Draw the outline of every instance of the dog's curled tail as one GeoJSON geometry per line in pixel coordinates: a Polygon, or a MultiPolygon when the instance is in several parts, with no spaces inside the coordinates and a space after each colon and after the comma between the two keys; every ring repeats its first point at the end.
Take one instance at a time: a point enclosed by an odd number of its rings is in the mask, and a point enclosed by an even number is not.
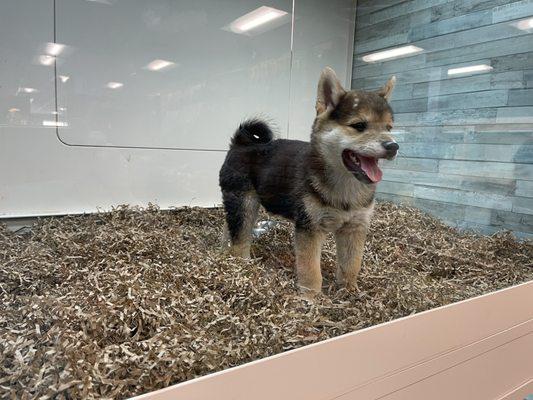
{"type": "Polygon", "coordinates": [[[241,123],[235,133],[231,141],[231,146],[245,146],[257,144],[266,144],[273,140],[274,136],[273,131],[266,122],[260,119],[255,118],[253,119],[249,119],[241,123]]]}

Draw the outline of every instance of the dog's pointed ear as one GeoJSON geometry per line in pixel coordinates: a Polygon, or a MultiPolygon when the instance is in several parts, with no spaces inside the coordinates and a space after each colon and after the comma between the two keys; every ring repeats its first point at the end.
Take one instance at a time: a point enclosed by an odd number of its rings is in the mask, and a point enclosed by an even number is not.
{"type": "Polygon", "coordinates": [[[388,101],[389,101],[390,98],[392,94],[396,82],[396,78],[393,74],[389,79],[384,86],[380,89],[379,89],[377,93],[388,101]]]}
{"type": "Polygon", "coordinates": [[[333,69],[327,67],[322,71],[318,85],[318,89],[316,105],[316,109],[317,115],[322,113],[327,110],[335,108],[346,92],[336,75],[333,69]]]}

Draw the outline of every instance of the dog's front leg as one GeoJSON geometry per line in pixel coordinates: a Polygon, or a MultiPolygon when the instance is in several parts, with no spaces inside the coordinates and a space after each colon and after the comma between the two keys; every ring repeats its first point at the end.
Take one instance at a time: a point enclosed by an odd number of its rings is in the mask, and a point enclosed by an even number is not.
{"type": "Polygon", "coordinates": [[[298,284],[302,289],[320,293],[322,285],[322,277],[320,265],[321,253],[322,245],[326,236],[322,231],[308,229],[296,228],[295,236],[296,269],[298,280],[298,284]]]}
{"type": "Polygon", "coordinates": [[[337,267],[336,278],[339,285],[344,286],[348,289],[357,289],[357,277],[361,268],[363,254],[367,231],[367,225],[362,224],[339,229],[335,234],[337,253],[337,267]]]}

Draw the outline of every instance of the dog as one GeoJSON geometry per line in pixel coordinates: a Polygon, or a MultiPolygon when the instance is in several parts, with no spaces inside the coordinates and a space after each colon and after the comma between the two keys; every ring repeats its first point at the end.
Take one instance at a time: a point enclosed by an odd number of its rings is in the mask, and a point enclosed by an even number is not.
{"type": "Polygon", "coordinates": [[[391,77],[382,88],[376,91],[345,90],[334,72],[329,66],[321,72],[316,103],[316,117],[312,126],[310,142],[274,138],[273,132],[265,121],[254,119],[243,122],[232,137],[230,148],[219,174],[231,254],[246,258],[250,256],[251,238],[260,204],[269,212],[294,221],[297,285],[305,291],[321,292],[322,278],[320,263],[322,245],[328,232],[333,232],[336,240],[337,262],[336,278],[339,285],[351,290],[357,289],[357,277],[361,267],[364,245],[373,210],[376,185],[383,177],[377,161],[381,158],[393,159],[400,148],[391,135],[393,124],[393,112],[388,102],[395,84],[395,76],[391,77]]]}

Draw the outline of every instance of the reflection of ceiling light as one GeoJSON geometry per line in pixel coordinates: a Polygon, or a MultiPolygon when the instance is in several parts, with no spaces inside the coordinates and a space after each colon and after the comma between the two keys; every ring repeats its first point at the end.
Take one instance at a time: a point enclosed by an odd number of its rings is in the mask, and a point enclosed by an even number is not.
{"type": "Polygon", "coordinates": [[[112,5],[112,3],[116,0],[87,0],[85,1],[99,3],[108,5],[112,5]]]}
{"type": "Polygon", "coordinates": [[[231,31],[238,33],[242,33],[253,29],[259,27],[259,26],[279,18],[287,14],[287,12],[266,6],[262,6],[244,15],[233,21],[230,25],[231,31]]]}
{"type": "Polygon", "coordinates": [[[58,56],[66,47],[66,45],[58,43],[54,43],[50,42],[46,44],[45,51],[48,55],[54,56],[58,56]]]}
{"type": "Polygon", "coordinates": [[[17,112],[20,112],[20,109],[16,108],[11,108],[7,111],[11,113],[17,112]]]}
{"type": "Polygon", "coordinates": [[[533,18],[528,18],[530,19],[527,19],[512,23],[512,25],[518,28],[519,29],[527,31],[531,29],[533,29],[533,18]]]}
{"type": "Polygon", "coordinates": [[[38,90],[34,88],[28,87],[21,87],[17,90],[20,92],[29,93],[34,93],[38,92],[38,90]]]}
{"type": "Polygon", "coordinates": [[[48,55],[40,55],[38,59],[40,64],[47,66],[49,66],[53,65],[55,58],[54,56],[48,55]]]}
{"type": "Polygon", "coordinates": [[[65,75],[59,75],[59,79],[60,79],[62,83],[64,83],[68,81],[70,77],[65,75]]]}
{"type": "Polygon", "coordinates": [[[42,123],[43,126],[50,126],[63,127],[67,127],[68,125],[69,124],[65,121],[44,120],[43,120],[42,123]]]}
{"type": "Polygon", "coordinates": [[[448,68],[447,74],[450,75],[454,75],[470,73],[476,73],[487,72],[493,69],[494,68],[490,66],[485,64],[479,64],[481,65],[476,65],[464,67],[449,69],[448,68]]]}
{"type": "Polygon", "coordinates": [[[363,61],[368,62],[373,62],[405,56],[406,55],[418,53],[423,51],[423,49],[412,45],[405,46],[378,52],[369,54],[362,57],[363,61]]]}
{"type": "Polygon", "coordinates": [[[175,65],[175,63],[174,62],[158,59],[156,59],[149,63],[145,68],[152,71],[158,71],[175,65]]]}
{"type": "Polygon", "coordinates": [[[117,82],[108,82],[106,86],[111,89],[117,89],[123,87],[123,83],[117,82]]]}

